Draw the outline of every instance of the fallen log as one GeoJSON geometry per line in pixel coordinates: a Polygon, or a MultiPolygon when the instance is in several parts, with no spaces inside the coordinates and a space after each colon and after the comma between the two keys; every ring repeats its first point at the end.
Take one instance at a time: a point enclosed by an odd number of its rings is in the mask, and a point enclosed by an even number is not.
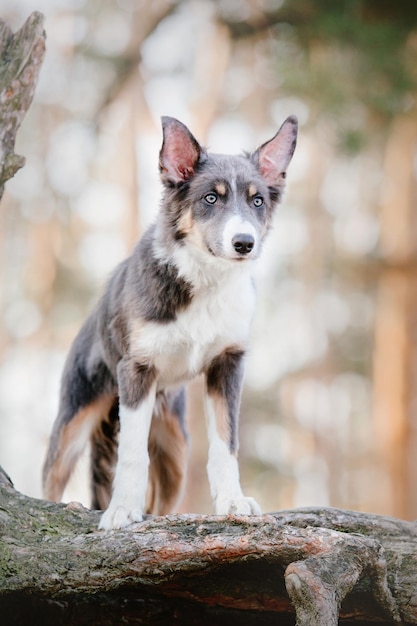
{"type": "Polygon", "coordinates": [[[333,509],[305,509],[254,516],[173,515],[164,517],[150,517],[126,530],[107,532],[98,530],[99,512],[86,509],[77,503],[57,504],[24,496],[15,490],[5,472],[0,471],[0,612],[3,624],[150,624],[284,624],[332,626],[338,624],[417,624],[417,524],[380,516],[333,509]]]}

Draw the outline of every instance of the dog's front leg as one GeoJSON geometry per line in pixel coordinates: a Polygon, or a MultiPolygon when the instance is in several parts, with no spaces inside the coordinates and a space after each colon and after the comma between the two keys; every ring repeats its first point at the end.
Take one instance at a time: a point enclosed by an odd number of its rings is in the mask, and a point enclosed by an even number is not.
{"type": "Polygon", "coordinates": [[[209,442],[209,451],[207,469],[211,493],[217,514],[261,514],[260,508],[256,501],[252,498],[244,496],[241,489],[237,456],[238,442],[237,435],[240,399],[243,375],[243,351],[236,349],[228,349],[213,360],[208,369],[206,377],[205,403],[209,442]]]}
{"type": "Polygon", "coordinates": [[[156,372],[153,368],[130,359],[122,359],[119,364],[118,371],[120,433],[118,449],[118,458],[113,486],[113,494],[108,508],[102,516],[99,527],[106,530],[122,528],[134,522],[142,521],[146,495],[149,462],[148,445],[149,432],[155,403],[156,391],[156,372]]]}

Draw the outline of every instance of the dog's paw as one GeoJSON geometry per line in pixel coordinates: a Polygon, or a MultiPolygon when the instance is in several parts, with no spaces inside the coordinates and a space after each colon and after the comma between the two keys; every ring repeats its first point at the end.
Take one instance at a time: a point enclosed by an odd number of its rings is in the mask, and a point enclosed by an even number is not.
{"type": "Polygon", "coordinates": [[[234,514],[237,515],[261,515],[262,512],[260,507],[254,498],[250,497],[246,497],[242,495],[237,497],[224,499],[218,498],[216,502],[216,513],[220,515],[234,514]]]}
{"type": "Polygon", "coordinates": [[[123,506],[116,506],[114,507],[110,506],[104,513],[101,518],[99,525],[99,530],[112,530],[124,528],[136,522],[141,522],[143,519],[143,515],[141,509],[134,509],[130,510],[123,506]]]}

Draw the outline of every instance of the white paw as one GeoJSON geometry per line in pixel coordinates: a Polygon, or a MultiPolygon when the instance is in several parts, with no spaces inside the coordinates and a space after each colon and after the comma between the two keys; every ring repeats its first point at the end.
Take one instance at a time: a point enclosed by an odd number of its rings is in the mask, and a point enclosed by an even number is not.
{"type": "Polygon", "coordinates": [[[251,497],[242,496],[244,495],[231,498],[217,498],[215,506],[216,513],[220,515],[234,514],[239,515],[261,515],[262,513],[261,509],[256,501],[251,497]]]}
{"type": "Polygon", "coordinates": [[[141,509],[134,509],[130,510],[123,506],[116,506],[112,507],[111,504],[108,509],[104,513],[101,518],[99,525],[99,530],[111,530],[124,528],[136,522],[141,522],[143,519],[143,515],[141,509]]]}

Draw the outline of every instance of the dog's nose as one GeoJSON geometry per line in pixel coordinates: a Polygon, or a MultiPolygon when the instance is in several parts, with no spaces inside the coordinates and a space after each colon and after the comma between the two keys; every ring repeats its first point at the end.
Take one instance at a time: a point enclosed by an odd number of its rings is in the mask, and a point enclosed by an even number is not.
{"type": "Polygon", "coordinates": [[[250,253],[254,246],[255,242],[254,237],[250,234],[240,233],[235,235],[232,239],[232,244],[234,248],[239,254],[244,255],[250,253]]]}

